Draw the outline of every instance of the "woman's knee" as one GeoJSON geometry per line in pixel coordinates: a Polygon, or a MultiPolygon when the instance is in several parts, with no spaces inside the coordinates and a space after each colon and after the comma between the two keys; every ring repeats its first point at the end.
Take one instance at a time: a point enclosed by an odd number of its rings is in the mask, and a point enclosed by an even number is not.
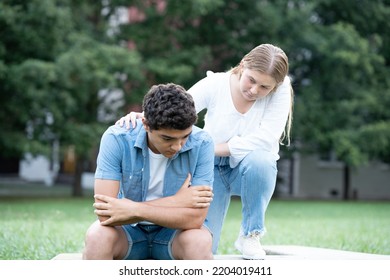
{"type": "Polygon", "coordinates": [[[262,171],[275,172],[277,171],[276,166],[276,160],[274,155],[270,152],[263,150],[255,150],[248,154],[242,161],[241,165],[244,170],[244,172],[250,170],[256,170],[257,172],[262,171]]]}
{"type": "Polygon", "coordinates": [[[266,194],[266,198],[267,197],[272,194],[275,187],[277,172],[276,160],[273,155],[269,152],[262,150],[256,150],[251,153],[245,158],[240,166],[240,170],[241,175],[239,185],[235,187],[234,191],[242,197],[246,195],[257,197],[256,195],[261,193],[262,195],[266,194]]]}

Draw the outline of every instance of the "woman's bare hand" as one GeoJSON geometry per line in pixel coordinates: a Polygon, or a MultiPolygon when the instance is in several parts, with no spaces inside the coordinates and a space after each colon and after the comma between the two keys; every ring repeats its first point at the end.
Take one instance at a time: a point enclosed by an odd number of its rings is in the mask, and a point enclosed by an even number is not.
{"type": "Polygon", "coordinates": [[[130,129],[131,127],[135,128],[136,126],[136,119],[143,118],[144,114],[139,112],[131,112],[125,116],[120,118],[116,123],[116,124],[121,126],[122,128],[125,124],[126,128],[126,129],[130,129]]]}

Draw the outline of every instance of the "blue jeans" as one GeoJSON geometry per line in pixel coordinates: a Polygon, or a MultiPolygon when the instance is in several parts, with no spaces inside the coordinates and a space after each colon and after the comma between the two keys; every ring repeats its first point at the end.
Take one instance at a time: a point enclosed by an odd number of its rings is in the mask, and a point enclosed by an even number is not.
{"type": "Polygon", "coordinates": [[[242,205],[242,216],[241,229],[244,235],[256,233],[262,235],[265,233],[265,213],[275,188],[277,172],[276,160],[274,155],[264,150],[255,150],[249,154],[234,168],[229,167],[229,157],[215,157],[214,176],[214,181],[213,188],[214,196],[208,212],[208,226],[213,234],[213,253],[216,254],[218,247],[221,231],[230,202],[231,195],[241,196],[242,205]]]}
{"type": "Polygon", "coordinates": [[[173,259],[171,248],[172,242],[176,234],[177,230],[163,227],[156,225],[144,225],[139,224],[135,225],[123,225],[122,227],[124,230],[128,239],[129,247],[128,251],[124,259],[129,260],[141,260],[148,259],[169,260],[173,259]]]}

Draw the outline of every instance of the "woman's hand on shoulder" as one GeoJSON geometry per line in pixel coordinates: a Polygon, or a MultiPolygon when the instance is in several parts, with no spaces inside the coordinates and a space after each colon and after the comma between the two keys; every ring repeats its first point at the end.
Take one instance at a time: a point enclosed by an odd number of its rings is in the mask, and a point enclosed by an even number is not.
{"type": "Polygon", "coordinates": [[[119,119],[115,124],[120,126],[122,127],[125,125],[127,129],[130,129],[131,127],[135,128],[136,126],[136,119],[142,118],[144,116],[143,112],[130,112],[130,113],[119,119]]]}

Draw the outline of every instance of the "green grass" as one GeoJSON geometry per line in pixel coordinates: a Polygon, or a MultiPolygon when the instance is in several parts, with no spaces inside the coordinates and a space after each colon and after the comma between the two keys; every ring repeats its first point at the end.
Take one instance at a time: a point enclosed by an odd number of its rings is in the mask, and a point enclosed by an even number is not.
{"type": "Polygon", "coordinates": [[[71,188],[64,186],[47,187],[31,184],[27,185],[0,185],[0,259],[6,259],[45,260],[50,259],[62,252],[81,252],[83,245],[85,233],[88,227],[95,219],[92,205],[93,201],[91,192],[86,192],[86,198],[71,198],[71,188]]]}
{"type": "MultiPolygon", "coordinates": [[[[70,187],[58,186],[49,188],[35,185],[9,186],[0,185],[0,259],[39,259],[44,260],[53,258],[57,254],[65,252],[81,252],[83,248],[84,235],[88,227],[95,219],[92,206],[92,193],[86,193],[86,197],[77,199],[70,197],[70,187]]],[[[302,245],[390,255],[390,202],[336,202],[314,201],[290,201],[272,200],[267,213],[267,228],[268,232],[262,240],[263,245],[302,245]]],[[[233,249],[233,243],[238,233],[241,217],[241,205],[239,200],[232,200],[223,230],[220,245],[220,254],[233,254],[238,252],[233,249]]]]}
{"type": "Polygon", "coordinates": [[[83,238],[88,225],[92,223],[95,218],[92,212],[92,204],[91,200],[85,199],[62,199],[58,198],[48,199],[35,199],[22,199],[0,200],[0,211],[1,215],[0,222],[1,226],[0,233],[0,259],[49,259],[62,252],[77,252],[81,250],[83,246],[83,238]]]}
{"type": "MultiPolygon", "coordinates": [[[[331,201],[292,201],[272,200],[267,211],[266,220],[267,233],[262,239],[262,245],[300,245],[379,254],[390,255],[390,202],[353,202],[331,201]]],[[[239,201],[235,201],[230,206],[227,219],[223,228],[220,249],[222,253],[237,253],[232,245],[238,234],[241,218],[241,205],[239,201]]]]}

